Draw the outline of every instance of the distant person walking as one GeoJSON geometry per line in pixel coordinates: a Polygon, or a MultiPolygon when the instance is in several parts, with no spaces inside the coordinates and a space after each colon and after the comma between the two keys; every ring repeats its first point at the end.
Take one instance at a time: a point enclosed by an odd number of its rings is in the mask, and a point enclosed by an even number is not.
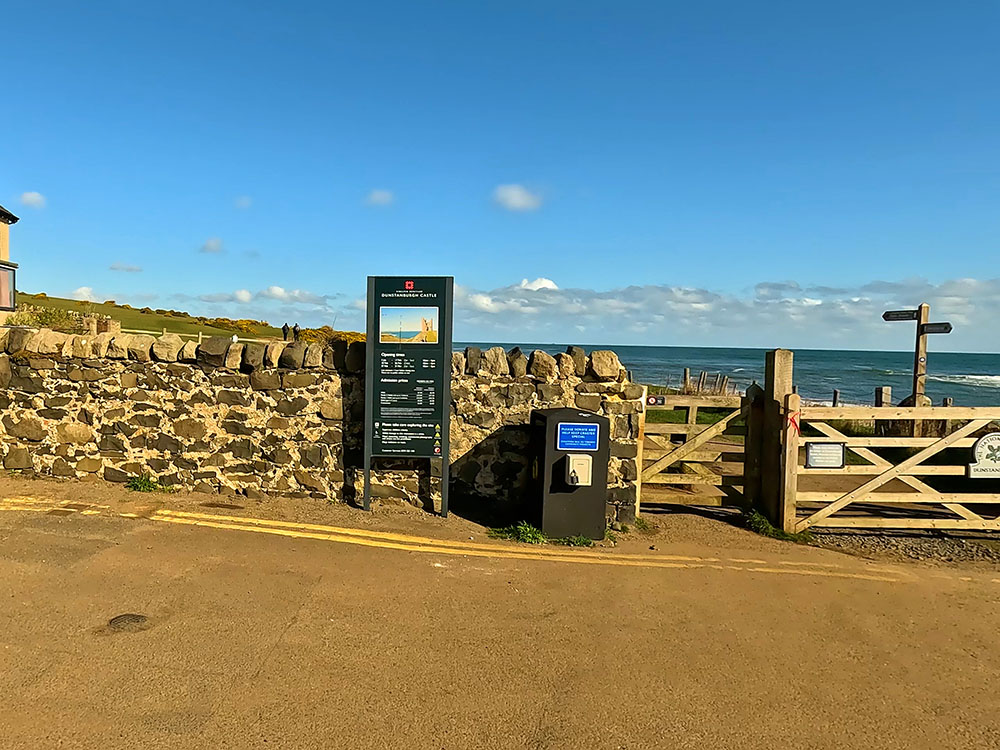
{"type": "Polygon", "coordinates": [[[286,322],[281,329],[283,336],[283,341],[288,341],[289,337],[290,327],[286,322]]]}
{"type": "Polygon", "coordinates": [[[301,330],[299,325],[300,324],[296,323],[293,328],[293,340],[297,342],[300,338],[300,334],[301,330]]]}

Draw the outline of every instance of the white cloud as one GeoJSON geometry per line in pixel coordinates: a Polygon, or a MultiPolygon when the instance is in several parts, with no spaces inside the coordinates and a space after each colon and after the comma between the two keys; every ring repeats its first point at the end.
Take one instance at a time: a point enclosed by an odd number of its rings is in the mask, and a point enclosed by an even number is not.
{"type": "Polygon", "coordinates": [[[286,302],[297,302],[309,304],[320,305],[325,304],[327,297],[319,295],[303,290],[296,289],[292,290],[287,290],[279,286],[271,286],[257,293],[257,297],[276,300],[286,302]]]}
{"type": "Polygon", "coordinates": [[[365,198],[365,203],[374,206],[387,206],[392,204],[395,199],[394,193],[390,190],[384,189],[372,189],[365,198]]]}
{"type": "Polygon", "coordinates": [[[201,247],[199,252],[210,254],[217,254],[222,252],[223,248],[223,244],[221,238],[215,237],[210,237],[201,247]]]}
{"type": "Polygon", "coordinates": [[[244,303],[248,303],[252,301],[253,297],[250,291],[245,289],[241,289],[234,292],[234,297],[237,302],[244,303]]]}
{"type": "Polygon", "coordinates": [[[251,196],[242,195],[234,199],[234,206],[239,209],[244,210],[251,208],[253,204],[253,200],[251,196]]]}
{"type": "Polygon", "coordinates": [[[724,293],[706,289],[667,285],[645,285],[606,290],[559,288],[548,279],[525,280],[513,285],[491,290],[477,290],[455,285],[457,336],[483,340],[559,341],[569,339],[595,344],[706,345],[765,347],[905,349],[912,345],[913,326],[885,324],[880,317],[884,310],[909,308],[925,301],[931,305],[932,320],[953,322],[954,334],[937,337],[934,343],[939,350],[966,351],[1000,351],[1000,328],[992,323],[1000,317],[1000,280],[955,279],[934,284],[922,279],[893,282],[876,281],[851,288],[808,286],[791,281],[761,282],[748,293],[724,293]]]}
{"type": "Polygon", "coordinates": [[[75,300],[94,302],[98,301],[97,300],[92,287],[82,286],[74,290],[71,294],[71,298],[75,300]]]}
{"type": "Polygon", "coordinates": [[[21,204],[31,208],[40,209],[45,207],[47,200],[45,196],[38,192],[34,191],[23,192],[20,198],[21,204]]]}
{"type": "Polygon", "coordinates": [[[530,282],[526,277],[521,281],[520,288],[535,291],[542,289],[550,289],[555,290],[559,288],[552,280],[544,277],[540,277],[530,282]]]}
{"type": "Polygon", "coordinates": [[[521,212],[534,211],[542,206],[542,198],[540,194],[532,192],[521,184],[503,184],[497,186],[493,192],[494,201],[507,210],[521,212]]]}
{"type": "Polygon", "coordinates": [[[144,270],[139,266],[126,264],[118,262],[114,262],[109,266],[109,270],[121,272],[135,273],[144,270]]]}

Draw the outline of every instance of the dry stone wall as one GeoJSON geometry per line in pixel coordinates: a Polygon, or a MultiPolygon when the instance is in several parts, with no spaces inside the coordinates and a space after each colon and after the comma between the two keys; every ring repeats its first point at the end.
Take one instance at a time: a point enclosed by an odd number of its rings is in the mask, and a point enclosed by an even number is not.
{"type": "MultiPolygon", "coordinates": [[[[0,328],[0,439],[4,469],[88,480],[127,481],[130,477],[147,475],[165,483],[209,493],[238,494],[253,498],[276,494],[352,501],[360,490],[363,437],[364,344],[236,343],[226,338],[208,338],[199,345],[171,334],[158,337],[110,332],[84,336],[21,328],[0,328]]],[[[522,500],[529,473],[527,422],[532,408],[570,406],[606,414],[612,423],[612,453],[608,507],[609,520],[630,521],[635,514],[638,437],[643,406],[643,387],[630,383],[614,352],[586,352],[575,347],[554,357],[544,353],[497,348],[454,353],[452,365],[452,497],[468,504],[515,506],[522,500]]],[[[432,483],[411,462],[382,462],[373,475],[375,497],[425,502],[432,483]]]]}

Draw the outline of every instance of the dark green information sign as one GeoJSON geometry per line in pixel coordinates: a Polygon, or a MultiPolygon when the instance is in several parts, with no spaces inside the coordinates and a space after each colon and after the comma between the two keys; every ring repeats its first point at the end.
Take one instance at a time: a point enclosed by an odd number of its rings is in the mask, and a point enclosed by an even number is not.
{"type": "Polygon", "coordinates": [[[442,460],[442,514],[447,514],[448,456],[448,430],[449,424],[453,277],[368,277],[366,366],[365,477],[364,508],[370,506],[370,472],[372,458],[421,458],[442,460]]]}

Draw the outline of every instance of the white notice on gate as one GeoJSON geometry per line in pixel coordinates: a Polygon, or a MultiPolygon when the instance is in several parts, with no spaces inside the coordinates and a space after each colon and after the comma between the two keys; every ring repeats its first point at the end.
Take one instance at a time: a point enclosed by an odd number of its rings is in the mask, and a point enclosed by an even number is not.
{"type": "Polygon", "coordinates": [[[1000,478],[1000,433],[990,433],[978,439],[973,448],[973,461],[968,468],[968,478],[1000,478]]]}
{"type": "Polygon", "coordinates": [[[825,469],[843,469],[845,464],[845,445],[841,443],[806,443],[806,468],[825,469]]]}

